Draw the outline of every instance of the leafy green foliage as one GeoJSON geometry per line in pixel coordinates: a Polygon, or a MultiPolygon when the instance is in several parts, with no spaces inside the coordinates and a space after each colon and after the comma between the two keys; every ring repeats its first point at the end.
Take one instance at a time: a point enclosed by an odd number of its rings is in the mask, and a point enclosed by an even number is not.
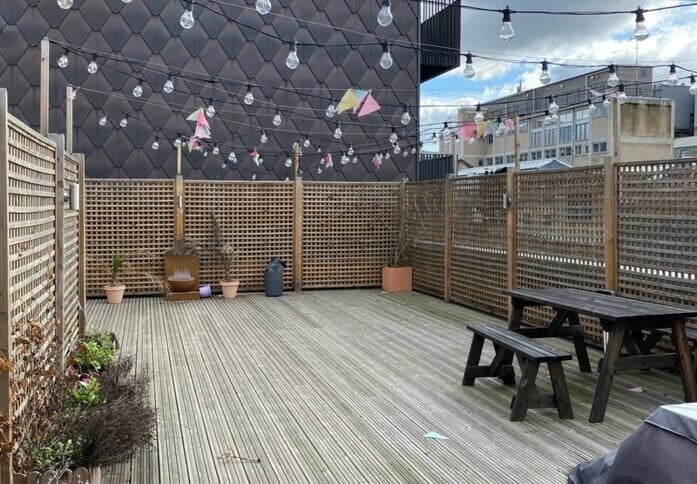
{"type": "Polygon", "coordinates": [[[77,451],[71,438],[65,441],[56,441],[33,450],[31,455],[34,466],[36,470],[42,472],[62,468],[69,466],[77,455],[77,451]]]}
{"type": "Polygon", "coordinates": [[[98,379],[96,377],[92,377],[87,381],[79,381],[71,393],[72,396],[77,403],[84,407],[93,407],[100,404],[102,400],[101,386],[98,379]]]}
{"type": "Polygon", "coordinates": [[[112,258],[110,269],[110,273],[111,285],[114,286],[117,284],[118,279],[122,272],[125,260],[125,256],[119,254],[115,254],[112,258]]]}
{"type": "Polygon", "coordinates": [[[113,342],[110,340],[86,340],[78,345],[77,349],[72,356],[70,362],[78,371],[82,373],[97,372],[101,371],[115,360],[115,354],[113,342]]]}

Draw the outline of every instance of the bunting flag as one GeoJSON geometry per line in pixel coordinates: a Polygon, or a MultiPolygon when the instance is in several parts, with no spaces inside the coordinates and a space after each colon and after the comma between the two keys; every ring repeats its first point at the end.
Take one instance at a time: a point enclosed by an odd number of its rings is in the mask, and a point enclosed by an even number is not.
{"type": "Polygon", "coordinates": [[[503,122],[504,124],[506,134],[507,133],[511,133],[514,129],[515,125],[514,121],[510,118],[506,118],[503,122]]]}
{"type": "Polygon", "coordinates": [[[484,133],[485,135],[494,134],[497,128],[495,125],[495,123],[489,120],[485,121],[486,125],[486,128],[484,133]]]}
{"type": "Polygon", "coordinates": [[[461,139],[467,141],[474,137],[475,132],[476,128],[476,124],[472,122],[467,122],[469,123],[465,123],[461,126],[459,135],[461,139]]]}
{"type": "Polygon", "coordinates": [[[189,152],[190,154],[193,150],[200,151],[201,151],[203,147],[200,141],[196,136],[192,136],[189,140],[188,142],[188,146],[189,152]]]}
{"type": "Polygon", "coordinates": [[[203,108],[199,108],[190,115],[187,117],[187,121],[197,122],[201,113],[202,115],[204,112],[203,108]]]}
{"type": "Polygon", "coordinates": [[[337,113],[340,114],[348,110],[351,110],[355,108],[360,105],[360,101],[353,89],[348,89],[345,93],[337,107],[337,113]]]}
{"type": "Polygon", "coordinates": [[[488,125],[488,121],[481,121],[476,124],[476,129],[477,137],[479,138],[483,138],[481,137],[485,136],[488,125]]]}
{"type": "Polygon", "coordinates": [[[193,137],[200,139],[210,139],[211,135],[210,126],[206,117],[202,109],[197,119],[197,123],[195,132],[193,137]]]}
{"type": "Polygon", "coordinates": [[[359,101],[359,104],[354,107],[353,110],[353,114],[356,114],[359,110],[361,105],[364,101],[369,93],[369,91],[363,90],[354,89],[354,92],[359,101]]]}
{"type": "Polygon", "coordinates": [[[260,154],[259,153],[255,147],[251,152],[250,150],[250,155],[257,166],[260,166],[261,164],[262,159],[260,154]]]}
{"type": "Polygon", "coordinates": [[[366,97],[360,110],[358,113],[358,118],[371,114],[380,110],[380,106],[377,101],[373,97],[371,92],[369,92],[366,97]]]}
{"type": "Polygon", "coordinates": [[[333,161],[331,153],[327,153],[323,159],[322,162],[324,163],[325,169],[331,168],[335,165],[333,165],[333,161]]]}
{"type": "Polygon", "coordinates": [[[376,171],[380,171],[380,170],[382,163],[382,158],[381,156],[376,154],[373,159],[372,161],[374,166],[375,166],[376,171]]]}

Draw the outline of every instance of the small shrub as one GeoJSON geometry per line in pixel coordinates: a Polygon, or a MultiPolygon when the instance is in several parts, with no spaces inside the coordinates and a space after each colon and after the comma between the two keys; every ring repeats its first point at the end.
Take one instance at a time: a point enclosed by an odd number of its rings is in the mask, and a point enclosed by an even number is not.
{"type": "Polygon", "coordinates": [[[80,372],[84,373],[95,372],[99,372],[115,360],[115,352],[111,340],[106,347],[102,345],[103,341],[85,340],[79,344],[76,350],[70,359],[70,363],[80,372]]]}
{"type": "Polygon", "coordinates": [[[92,407],[98,405],[102,400],[101,386],[96,377],[88,377],[84,380],[82,379],[78,381],[71,393],[71,395],[78,404],[84,407],[92,407]]]}
{"type": "Polygon", "coordinates": [[[70,439],[63,441],[57,441],[37,448],[32,451],[31,456],[35,470],[42,472],[49,470],[55,470],[65,468],[71,465],[77,454],[77,452],[72,440],[70,439]]]}

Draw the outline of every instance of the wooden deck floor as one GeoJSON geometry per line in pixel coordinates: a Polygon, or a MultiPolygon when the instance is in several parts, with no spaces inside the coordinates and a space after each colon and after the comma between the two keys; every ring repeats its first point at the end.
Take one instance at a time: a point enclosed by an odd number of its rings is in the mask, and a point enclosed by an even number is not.
{"type": "MultiPolygon", "coordinates": [[[[158,436],[154,447],[129,464],[108,470],[108,482],[177,483],[409,482],[499,483],[504,482],[564,483],[567,470],[580,461],[596,456],[618,445],[658,404],[678,402],[681,392],[678,378],[657,372],[617,374],[605,423],[587,423],[596,375],[579,373],[575,362],[564,362],[576,419],[559,421],[554,410],[529,410],[526,422],[513,423],[508,420],[509,404],[514,389],[480,379],[474,388],[459,385],[471,335],[463,323],[500,321],[489,316],[421,294],[387,295],[371,289],[293,293],[275,300],[258,295],[243,295],[237,299],[168,303],[158,298],[130,299],[118,307],[94,300],[87,305],[90,328],[116,331],[124,350],[136,354],[139,368],[147,368],[153,377],[152,396],[158,409],[158,436]],[[432,430],[450,438],[439,442],[422,437],[432,430]],[[645,392],[635,394],[627,389],[641,385],[645,392]]],[[[547,373],[541,369],[540,388],[549,389],[547,373]]],[[[484,359],[491,358],[492,350],[487,344],[484,359]]],[[[561,340],[553,341],[555,345],[571,347],[561,340]]],[[[592,351],[593,366],[600,353],[592,351]]]]}

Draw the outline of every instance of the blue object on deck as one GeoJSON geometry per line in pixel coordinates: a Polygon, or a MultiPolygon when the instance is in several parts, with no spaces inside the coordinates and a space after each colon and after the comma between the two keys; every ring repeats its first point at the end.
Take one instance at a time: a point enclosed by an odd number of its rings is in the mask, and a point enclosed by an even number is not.
{"type": "Polygon", "coordinates": [[[438,440],[449,440],[449,438],[437,432],[432,431],[425,434],[423,437],[438,440]]]}
{"type": "Polygon", "coordinates": [[[283,277],[286,264],[285,262],[278,258],[272,258],[269,263],[265,271],[265,295],[268,297],[279,297],[283,295],[283,277]]]}

